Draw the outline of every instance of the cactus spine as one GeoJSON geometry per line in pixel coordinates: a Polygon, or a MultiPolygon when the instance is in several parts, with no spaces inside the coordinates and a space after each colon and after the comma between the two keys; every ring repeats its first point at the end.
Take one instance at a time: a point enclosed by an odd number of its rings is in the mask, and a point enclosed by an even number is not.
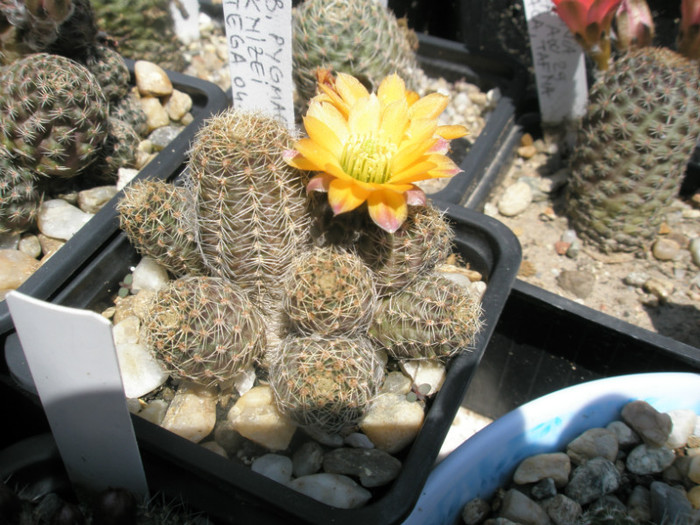
{"type": "Polygon", "coordinates": [[[363,415],[375,395],[384,375],[383,368],[377,357],[374,349],[366,338],[331,337],[327,338],[317,335],[299,337],[289,336],[270,356],[270,383],[278,410],[300,425],[318,428],[330,433],[337,432],[347,425],[357,422],[363,415]]]}
{"type": "Polygon", "coordinates": [[[120,219],[120,226],[125,232],[131,243],[140,253],[151,257],[176,276],[193,275],[205,275],[207,271],[196,243],[192,220],[192,205],[189,192],[183,188],[161,181],[136,181],[124,189],[124,194],[117,207],[120,219]]]}
{"type": "Polygon", "coordinates": [[[296,329],[305,334],[316,333],[323,335],[365,333],[371,320],[376,303],[376,294],[372,274],[359,257],[338,248],[315,248],[296,257],[284,281],[284,310],[296,329]]]}
{"type": "Polygon", "coordinates": [[[307,241],[308,220],[302,173],[287,165],[283,159],[283,152],[291,148],[292,136],[278,120],[256,113],[230,109],[210,119],[198,132],[191,154],[189,164],[195,188],[199,241],[205,261],[214,273],[231,280],[253,293],[257,300],[278,302],[280,280],[287,270],[294,255],[307,241]]]}
{"type": "Polygon", "coordinates": [[[222,279],[210,277],[186,277],[171,282],[169,286],[155,294],[149,306],[144,323],[145,340],[175,377],[192,381],[205,386],[224,385],[237,373],[252,365],[261,358],[266,345],[265,324],[261,313],[242,290],[233,284],[222,279]]]}
{"type": "Polygon", "coordinates": [[[700,133],[700,80],[696,67],[679,55],[667,49],[643,48],[622,56],[611,64],[591,89],[588,108],[571,161],[572,172],[568,192],[568,214],[572,224],[581,236],[598,245],[602,251],[633,251],[643,247],[655,234],[672,200],[680,188],[685,167],[700,133]]]}
{"type": "Polygon", "coordinates": [[[448,358],[468,347],[481,327],[481,307],[478,299],[445,277],[435,274],[429,274],[422,279],[414,283],[400,292],[389,296],[381,301],[368,334],[392,356],[397,359],[419,359],[448,358]]]}

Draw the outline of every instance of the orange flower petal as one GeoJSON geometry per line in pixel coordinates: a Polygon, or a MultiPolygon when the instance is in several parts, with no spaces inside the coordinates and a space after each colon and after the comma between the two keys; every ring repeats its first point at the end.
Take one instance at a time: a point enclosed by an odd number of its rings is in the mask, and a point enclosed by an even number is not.
{"type": "Polygon", "coordinates": [[[358,100],[368,96],[370,94],[361,82],[351,75],[343,73],[338,73],[335,85],[336,90],[342,98],[351,108],[358,100]]]}
{"type": "Polygon", "coordinates": [[[383,79],[377,91],[377,95],[383,106],[387,106],[392,103],[399,100],[406,101],[406,90],[404,81],[396,74],[392,74],[383,79]]]}
{"type": "Polygon", "coordinates": [[[427,198],[423,190],[419,188],[414,186],[414,189],[409,190],[405,192],[407,204],[414,206],[423,206],[427,204],[427,198]]]}
{"type": "Polygon", "coordinates": [[[436,119],[444,110],[447,106],[449,100],[448,96],[437,93],[433,93],[421,98],[410,106],[409,116],[413,119],[425,118],[432,119],[436,119]]]}
{"type": "Polygon", "coordinates": [[[460,138],[465,136],[469,134],[469,133],[466,127],[459,125],[443,125],[437,127],[436,134],[445,139],[450,140],[460,138]]]}
{"type": "Polygon", "coordinates": [[[313,170],[318,171],[323,171],[325,166],[328,164],[338,165],[337,157],[317,143],[308,138],[302,138],[295,145],[295,149],[312,164],[314,165],[313,170]]]}
{"type": "Polygon", "coordinates": [[[334,178],[330,175],[325,173],[321,173],[311,178],[308,183],[306,187],[307,194],[313,191],[328,192],[329,185],[334,178]]]}
{"type": "Polygon", "coordinates": [[[315,143],[336,157],[339,157],[342,153],[344,144],[343,143],[347,136],[347,132],[342,138],[338,137],[332,128],[328,126],[325,122],[315,117],[306,115],[303,119],[304,126],[310,139],[315,143]]]}
{"type": "Polygon", "coordinates": [[[455,176],[463,170],[448,157],[443,155],[432,155],[428,158],[430,162],[434,163],[435,167],[429,170],[431,177],[440,178],[455,176]]]}
{"type": "Polygon", "coordinates": [[[403,138],[406,130],[409,124],[408,117],[408,105],[404,99],[393,102],[385,107],[381,117],[380,132],[388,141],[398,146],[403,138]]]}
{"type": "Polygon", "coordinates": [[[424,118],[413,118],[410,122],[409,126],[406,132],[406,135],[411,142],[422,142],[432,138],[438,128],[436,119],[424,118]]]}
{"type": "Polygon", "coordinates": [[[320,120],[329,127],[338,138],[340,140],[344,142],[346,140],[349,133],[347,123],[347,119],[337,107],[327,102],[321,103],[311,103],[307,112],[307,116],[311,116],[320,120]]]}
{"type": "Polygon", "coordinates": [[[285,150],[283,153],[283,160],[289,165],[300,170],[313,171],[318,169],[316,165],[305,158],[296,150],[285,150]]]}
{"type": "Polygon", "coordinates": [[[330,182],[328,190],[328,200],[335,215],[350,211],[356,208],[366,201],[371,192],[358,184],[344,180],[339,179],[335,179],[330,182]]]}
{"type": "Polygon", "coordinates": [[[372,95],[359,99],[352,107],[348,122],[348,126],[351,134],[363,135],[376,133],[379,128],[380,120],[380,104],[376,95],[372,95]]]}
{"type": "Polygon", "coordinates": [[[406,198],[404,194],[391,191],[380,190],[371,193],[368,199],[368,208],[370,216],[375,223],[381,228],[390,233],[394,233],[403,223],[407,219],[408,210],[406,202],[406,198]]]}
{"type": "Polygon", "coordinates": [[[425,161],[417,163],[391,177],[390,183],[397,184],[401,183],[406,184],[437,177],[437,175],[431,175],[438,165],[433,160],[425,160],[425,161]]]}

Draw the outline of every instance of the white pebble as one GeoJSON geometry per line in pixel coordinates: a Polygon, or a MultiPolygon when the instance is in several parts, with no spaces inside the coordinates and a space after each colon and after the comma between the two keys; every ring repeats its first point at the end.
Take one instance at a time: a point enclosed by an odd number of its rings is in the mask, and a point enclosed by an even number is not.
{"type": "Polygon", "coordinates": [[[412,378],[415,385],[420,386],[426,384],[430,386],[430,391],[422,393],[425,395],[433,395],[440,389],[444,381],[446,373],[445,366],[436,360],[404,360],[399,363],[401,368],[408,376],[412,378]]]}
{"type": "Polygon", "coordinates": [[[85,212],[61,199],[52,199],[44,202],[40,208],[37,221],[37,225],[42,234],[55,239],[68,240],[94,216],[85,212]]]}
{"type": "Polygon", "coordinates": [[[289,487],[314,499],[334,507],[347,509],[359,507],[365,504],[371,497],[371,493],[346,476],[338,474],[322,473],[299,477],[289,483],[289,487]]]}
{"type": "Polygon", "coordinates": [[[666,442],[665,446],[669,448],[674,449],[684,446],[693,432],[698,418],[694,411],[690,410],[682,410],[680,409],[667,412],[671,418],[672,424],[672,430],[666,442]]]}
{"type": "Polygon", "coordinates": [[[144,96],[165,96],[170,95],[173,91],[173,85],[166,72],[159,66],[151,62],[143,60],[137,60],[134,65],[134,74],[137,88],[140,94],[144,96]]]}
{"type": "Polygon", "coordinates": [[[167,286],[169,279],[167,271],[153,259],[149,257],[143,257],[133,272],[133,280],[131,286],[133,291],[143,290],[152,291],[157,291],[167,286]]]}
{"type": "Polygon", "coordinates": [[[500,214],[509,217],[515,216],[523,212],[530,204],[533,198],[532,191],[529,185],[523,181],[519,181],[510,186],[505,190],[498,203],[498,210],[500,214]]]}
{"type": "Polygon", "coordinates": [[[171,402],[163,420],[161,426],[193,442],[198,443],[213,431],[216,421],[216,412],[217,396],[211,391],[193,384],[185,386],[182,385],[171,402]]]}
{"type": "Polygon", "coordinates": [[[169,374],[144,345],[137,343],[122,343],[115,347],[126,398],[138,398],[154,390],[167,381],[169,374]]]}
{"type": "Polygon", "coordinates": [[[251,470],[283,484],[288,484],[291,480],[293,467],[292,460],[288,457],[278,454],[269,453],[255,459],[251,465],[251,470]]]}

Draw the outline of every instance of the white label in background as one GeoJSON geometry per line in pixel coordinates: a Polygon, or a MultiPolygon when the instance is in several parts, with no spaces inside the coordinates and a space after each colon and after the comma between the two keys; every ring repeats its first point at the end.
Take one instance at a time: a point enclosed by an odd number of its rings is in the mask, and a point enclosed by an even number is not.
{"type": "Polygon", "coordinates": [[[170,9],[174,24],[176,34],[181,41],[187,44],[200,38],[199,27],[199,0],[172,0],[170,4],[170,9]]]}
{"type": "Polygon", "coordinates": [[[294,129],[293,85],[292,74],[292,33],[291,16],[292,0],[224,0],[224,15],[234,107],[252,110],[259,110],[271,116],[277,117],[290,129],[294,129]]]}
{"type": "Polygon", "coordinates": [[[97,491],[112,487],[124,488],[144,498],[148,497],[148,487],[124,392],[113,340],[111,323],[101,316],[93,312],[50,304],[12,290],[5,298],[33,379],[62,459],[70,479],[74,484],[97,491]]]}
{"type": "Polygon", "coordinates": [[[524,4],[529,33],[541,115],[544,124],[555,124],[575,120],[585,113],[588,98],[585,65],[583,50],[576,41],[566,25],[553,10],[553,0],[524,0],[524,4]]]}

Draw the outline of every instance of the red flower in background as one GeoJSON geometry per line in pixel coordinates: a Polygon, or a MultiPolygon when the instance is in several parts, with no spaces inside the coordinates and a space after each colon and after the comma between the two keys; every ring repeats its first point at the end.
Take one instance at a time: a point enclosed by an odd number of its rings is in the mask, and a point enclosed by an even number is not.
{"type": "Polygon", "coordinates": [[[617,38],[616,47],[622,50],[647,46],[652,44],[654,33],[654,24],[650,10],[645,0],[623,0],[617,12],[616,16],[617,38]]]}
{"type": "Polygon", "coordinates": [[[552,0],[555,5],[555,11],[570,29],[576,39],[584,49],[594,60],[600,69],[607,69],[610,52],[610,28],[616,11],[622,0],[552,0]]]}
{"type": "Polygon", "coordinates": [[[678,41],[678,51],[687,57],[692,59],[696,59],[700,58],[700,0],[682,0],[681,5],[681,20],[678,41]]]}

